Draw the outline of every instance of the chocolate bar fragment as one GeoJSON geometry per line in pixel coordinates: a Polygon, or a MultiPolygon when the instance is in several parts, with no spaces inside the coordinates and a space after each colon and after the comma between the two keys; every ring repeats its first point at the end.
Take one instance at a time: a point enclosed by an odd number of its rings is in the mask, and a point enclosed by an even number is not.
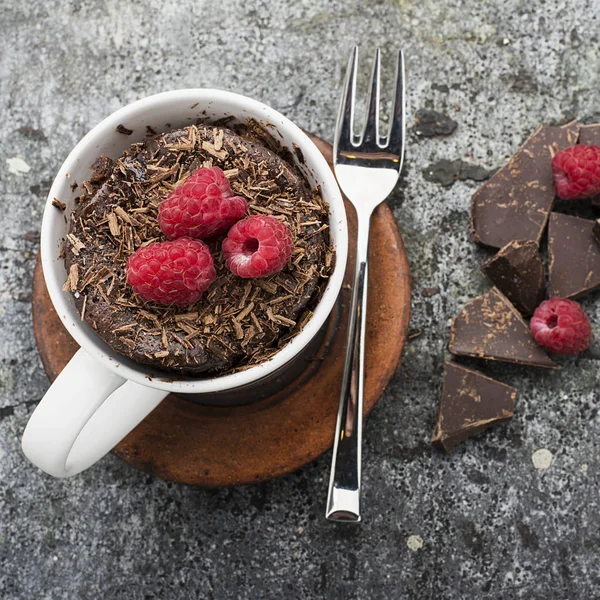
{"type": "Polygon", "coordinates": [[[535,342],[527,325],[515,307],[495,287],[486,293],[475,298],[465,305],[456,317],[452,326],[448,348],[452,354],[547,368],[558,368],[556,364],[551,360],[535,342]]]}
{"type": "Polygon", "coordinates": [[[506,245],[494,256],[484,263],[481,270],[491,281],[512,303],[519,310],[523,316],[531,316],[538,305],[543,301],[545,292],[544,269],[539,253],[539,246],[535,241],[527,240],[515,240],[506,245]]]}
{"type": "Polygon", "coordinates": [[[596,222],[560,213],[552,212],[550,219],[548,240],[549,262],[549,297],[573,298],[591,291],[600,286],[600,247],[596,241],[593,232],[596,222]]]}
{"type": "Polygon", "coordinates": [[[513,416],[517,390],[485,376],[478,372],[448,361],[445,365],[443,388],[438,418],[432,439],[434,445],[449,453],[456,445],[470,437],[494,425],[510,420],[513,416]]]}
{"type": "Polygon", "coordinates": [[[499,248],[514,240],[532,240],[539,243],[545,228],[555,197],[551,168],[551,158],[559,151],[576,143],[580,126],[574,121],[561,127],[556,127],[543,125],[539,126],[508,163],[501,169],[472,196],[471,223],[474,240],[483,245],[499,248]]]}

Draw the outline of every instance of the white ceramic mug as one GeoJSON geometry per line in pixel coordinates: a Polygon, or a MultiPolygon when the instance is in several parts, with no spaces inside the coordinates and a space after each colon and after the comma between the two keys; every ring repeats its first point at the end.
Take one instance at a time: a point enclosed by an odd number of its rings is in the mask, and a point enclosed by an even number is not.
{"type": "Polygon", "coordinates": [[[48,196],[41,229],[41,253],[44,276],[53,305],[66,328],[81,347],[47,392],[31,416],[22,438],[22,448],[29,460],[45,472],[57,477],[72,476],[88,468],[108,452],[137,425],[171,392],[182,394],[204,394],[235,389],[259,380],[282,368],[301,352],[324,324],[334,305],[342,284],[347,256],[348,235],[343,201],[335,179],[325,159],[306,134],[283,115],[261,103],[237,94],[213,89],[188,89],[157,94],[133,103],[117,111],[94,128],[79,142],[61,167],[48,196]],[[297,144],[305,158],[300,167],[311,184],[320,184],[323,197],[330,207],[330,230],[336,251],[335,267],[313,317],[297,336],[269,360],[241,372],[210,378],[187,378],[173,381],[149,376],[153,370],[112,351],[79,316],[70,293],[61,290],[67,275],[61,255],[62,241],[67,233],[68,217],[78,193],[70,189],[71,182],[87,180],[91,173],[89,167],[101,153],[115,159],[133,143],[145,139],[148,125],[159,132],[188,125],[203,117],[211,121],[231,116],[242,123],[251,118],[275,128],[280,135],[280,142],[290,150],[297,144]],[[53,197],[68,204],[65,214],[52,205],[53,197]],[[134,130],[130,136],[117,132],[118,124],[134,130]]]}

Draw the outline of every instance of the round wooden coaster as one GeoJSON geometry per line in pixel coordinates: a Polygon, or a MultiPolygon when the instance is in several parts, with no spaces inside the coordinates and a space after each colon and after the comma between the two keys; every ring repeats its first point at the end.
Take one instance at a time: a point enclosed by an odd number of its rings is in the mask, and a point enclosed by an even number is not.
{"type": "MultiPolygon", "coordinates": [[[[328,336],[317,355],[318,366],[309,369],[283,390],[271,397],[249,405],[233,407],[204,406],[171,394],[134,430],[113,449],[114,454],[136,468],[158,477],[181,483],[211,487],[241,485],[270,479],[294,471],[332,447],[343,366],[346,332],[343,326],[329,328],[328,336]]],[[[372,217],[371,234],[364,412],[368,414],[380,397],[397,367],[406,337],[410,311],[410,292],[409,269],[404,245],[391,211],[386,205],[381,205],[372,217]]],[[[47,376],[53,381],[79,348],[64,328],[49,299],[38,255],[33,281],[33,321],[36,340],[47,376]]],[[[356,218],[351,205],[347,203],[350,236],[349,261],[345,282],[338,305],[342,325],[346,323],[355,248],[356,218]]],[[[312,138],[331,165],[332,147],[319,138],[312,138]]]]}

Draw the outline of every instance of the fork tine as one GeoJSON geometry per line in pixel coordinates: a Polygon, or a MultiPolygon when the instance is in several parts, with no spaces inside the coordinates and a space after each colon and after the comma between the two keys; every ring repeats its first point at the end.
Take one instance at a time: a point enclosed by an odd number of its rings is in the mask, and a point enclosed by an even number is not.
{"type": "Polygon", "coordinates": [[[404,154],[405,136],[405,75],[403,51],[399,49],[396,71],[394,97],[392,109],[391,123],[389,131],[387,147],[390,152],[399,156],[402,164],[404,154]]]}
{"type": "Polygon", "coordinates": [[[353,127],[354,119],[355,97],[356,84],[358,61],[358,46],[355,45],[351,53],[345,77],[344,89],[338,115],[335,134],[334,155],[336,154],[338,146],[342,150],[352,148],[355,142],[355,137],[353,127]]]}
{"type": "Polygon", "coordinates": [[[380,93],[380,68],[381,56],[380,49],[377,48],[373,64],[371,78],[369,103],[365,115],[365,122],[361,141],[361,145],[378,146],[380,141],[379,132],[379,115],[380,93]]]}

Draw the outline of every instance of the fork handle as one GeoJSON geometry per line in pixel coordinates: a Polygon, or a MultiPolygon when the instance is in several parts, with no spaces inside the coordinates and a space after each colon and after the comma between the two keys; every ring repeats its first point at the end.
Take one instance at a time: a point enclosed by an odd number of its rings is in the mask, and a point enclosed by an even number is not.
{"type": "Polygon", "coordinates": [[[368,286],[368,255],[370,214],[362,218],[359,214],[356,261],[353,285],[352,301],[350,309],[345,360],[339,407],[338,411],[327,503],[326,518],[335,521],[360,522],[361,458],[364,384],[365,342],[365,332],[368,286]]]}

